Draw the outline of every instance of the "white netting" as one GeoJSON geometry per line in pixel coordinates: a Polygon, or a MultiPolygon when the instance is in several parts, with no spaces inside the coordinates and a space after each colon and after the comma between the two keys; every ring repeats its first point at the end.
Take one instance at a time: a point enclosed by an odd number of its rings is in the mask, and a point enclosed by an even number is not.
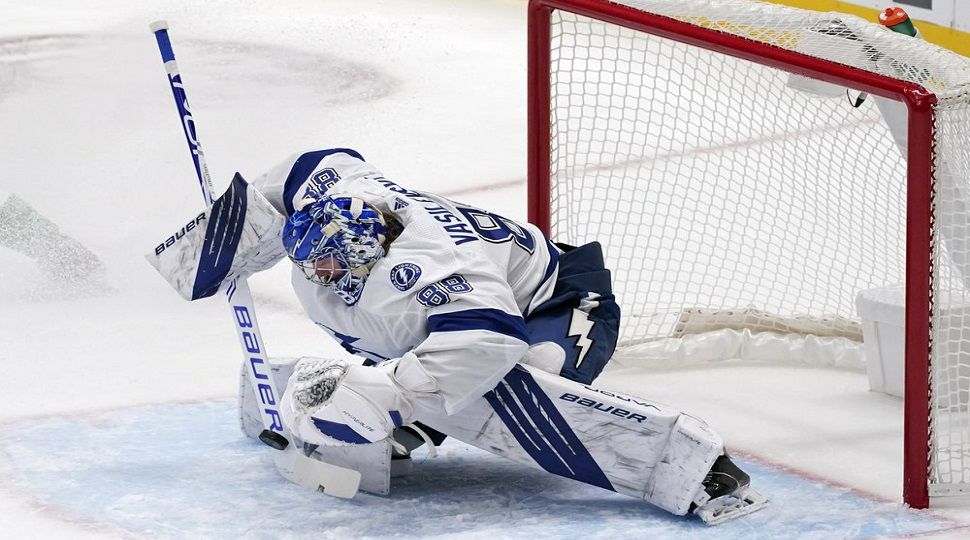
{"type": "MultiPolygon", "coordinates": [[[[603,242],[623,312],[621,346],[678,336],[678,324],[688,312],[766,314],[750,319],[744,328],[788,332],[778,321],[797,319],[814,321],[809,334],[859,338],[855,300],[860,291],[906,281],[906,109],[903,105],[865,95],[857,108],[860,93],[796,77],[777,69],[555,9],[551,25],[551,140],[552,234],[557,240],[576,244],[596,240],[603,242]]],[[[934,483],[970,483],[970,318],[963,320],[964,306],[970,304],[962,276],[970,277],[970,212],[966,198],[970,173],[970,59],[849,15],[813,12],[744,0],[629,0],[619,3],[921,85],[937,94],[934,216],[933,423],[937,431],[931,476],[934,483]]],[[[727,318],[720,327],[738,328],[727,318]]],[[[716,316],[707,331],[719,328],[716,316]]]]}
{"type": "Polygon", "coordinates": [[[773,313],[852,317],[856,292],[874,286],[903,280],[905,165],[872,100],[854,109],[846,97],[818,98],[789,89],[787,73],[723,55],[557,11],[553,29],[552,114],[553,236],[577,243],[608,238],[606,250],[625,311],[622,342],[669,335],[683,308],[755,308],[773,313]]]}
{"type": "Polygon", "coordinates": [[[931,385],[931,421],[933,437],[930,480],[936,493],[965,492],[970,484],[970,290],[967,286],[970,232],[970,103],[970,91],[942,98],[935,114],[934,161],[935,165],[934,234],[934,268],[947,271],[937,272],[933,290],[931,385]]]}

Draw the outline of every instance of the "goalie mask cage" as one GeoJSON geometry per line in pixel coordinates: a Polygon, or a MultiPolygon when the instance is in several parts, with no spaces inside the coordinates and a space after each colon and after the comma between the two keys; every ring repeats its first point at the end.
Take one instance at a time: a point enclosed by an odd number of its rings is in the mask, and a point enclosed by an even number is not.
{"type": "Polygon", "coordinates": [[[813,12],[746,0],[531,0],[529,12],[529,219],[558,241],[575,244],[601,240],[623,312],[620,347],[680,335],[685,312],[747,313],[746,328],[779,331],[778,320],[812,321],[812,333],[862,339],[854,302],[859,291],[905,282],[904,500],[913,507],[927,507],[930,495],[962,493],[970,489],[970,316],[970,270],[970,60],[847,14],[813,12]]]}

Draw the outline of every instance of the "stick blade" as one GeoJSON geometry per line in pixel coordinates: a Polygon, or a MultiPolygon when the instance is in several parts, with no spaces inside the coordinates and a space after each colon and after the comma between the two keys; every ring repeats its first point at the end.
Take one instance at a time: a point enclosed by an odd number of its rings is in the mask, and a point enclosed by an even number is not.
{"type": "Polygon", "coordinates": [[[322,492],[327,495],[346,499],[353,498],[359,490],[361,475],[359,471],[326,463],[306,456],[292,448],[276,453],[276,461],[277,467],[281,474],[290,481],[307,488],[322,492]]]}

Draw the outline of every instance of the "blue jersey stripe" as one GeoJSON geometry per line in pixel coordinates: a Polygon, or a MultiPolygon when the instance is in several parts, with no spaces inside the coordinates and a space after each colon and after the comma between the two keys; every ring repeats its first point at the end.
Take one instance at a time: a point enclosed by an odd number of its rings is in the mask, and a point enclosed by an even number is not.
{"type": "Polygon", "coordinates": [[[541,279],[540,286],[551,277],[558,264],[560,256],[559,251],[553,243],[546,238],[546,243],[550,258],[549,263],[542,280],[541,279]]]}
{"type": "Polygon", "coordinates": [[[292,200],[322,159],[328,156],[339,153],[343,153],[363,161],[365,160],[359,153],[351,149],[345,148],[335,148],[333,149],[321,150],[302,154],[294,163],[284,184],[283,199],[283,203],[288,216],[292,215],[295,211],[292,200]]]}
{"type": "Polygon", "coordinates": [[[527,371],[521,368],[514,368],[496,388],[485,395],[487,401],[523,449],[546,471],[614,491],[610,481],[550,399],[527,371]]]}
{"type": "Polygon", "coordinates": [[[209,216],[197,271],[193,285],[192,300],[204,298],[215,294],[228,274],[244,229],[244,224],[248,203],[247,193],[248,185],[238,172],[233,179],[227,192],[214,202],[209,216]]]}
{"type": "Polygon", "coordinates": [[[529,339],[525,323],[521,316],[514,316],[497,309],[487,308],[458,311],[428,316],[428,333],[441,332],[450,332],[472,330],[486,330],[515,338],[527,343],[529,339]]]}

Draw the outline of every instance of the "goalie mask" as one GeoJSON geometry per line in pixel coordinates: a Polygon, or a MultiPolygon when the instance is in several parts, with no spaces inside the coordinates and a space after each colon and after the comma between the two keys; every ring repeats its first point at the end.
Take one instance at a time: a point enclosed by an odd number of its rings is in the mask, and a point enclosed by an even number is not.
{"type": "Polygon", "coordinates": [[[385,253],[384,243],[387,235],[387,225],[381,211],[359,198],[340,194],[316,199],[305,199],[294,214],[289,217],[282,230],[282,243],[289,257],[310,281],[328,287],[349,306],[358,301],[370,269],[385,253]]]}

